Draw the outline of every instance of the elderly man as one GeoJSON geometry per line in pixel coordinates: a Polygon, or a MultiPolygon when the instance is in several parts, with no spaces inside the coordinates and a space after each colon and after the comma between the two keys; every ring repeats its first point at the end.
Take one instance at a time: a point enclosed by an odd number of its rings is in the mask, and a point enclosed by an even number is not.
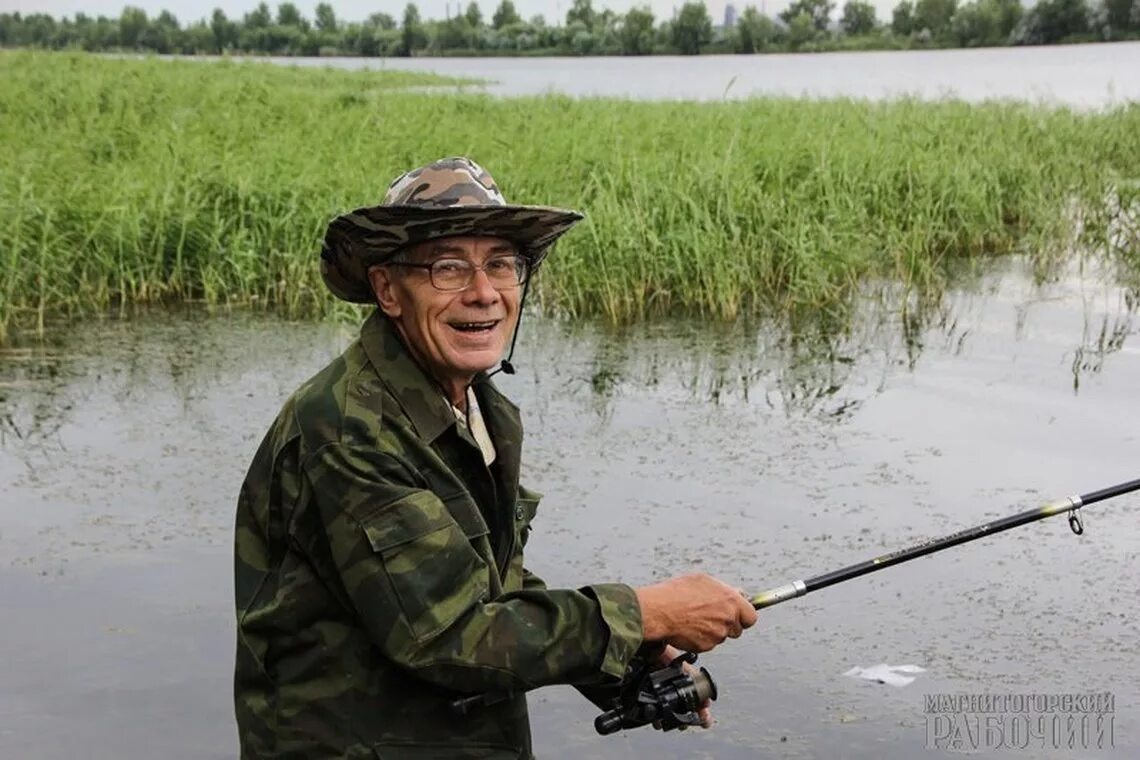
{"type": "Polygon", "coordinates": [[[239,494],[235,543],[237,642],[235,705],[243,758],[528,758],[532,755],[525,691],[550,684],[590,685],[619,680],[638,648],[655,641],[700,653],[754,624],[757,615],[738,590],[705,574],[688,575],[637,588],[620,583],[598,583],[575,589],[551,589],[523,566],[523,551],[540,496],[518,483],[522,437],[519,411],[495,387],[488,376],[512,341],[529,279],[556,240],[582,218],[578,213],[551,208],[507,205],[489,174],[468,159],[454,157],[411,171],[393,182],[382,204],[334,219],[326,235],[320,267],[325,282],[340,299],[377,306],[348,350],[293,393],[262,442],[239,494]],[[448,709],[455,698],[489,691],[510,696],[461,716],[448,709]]]}

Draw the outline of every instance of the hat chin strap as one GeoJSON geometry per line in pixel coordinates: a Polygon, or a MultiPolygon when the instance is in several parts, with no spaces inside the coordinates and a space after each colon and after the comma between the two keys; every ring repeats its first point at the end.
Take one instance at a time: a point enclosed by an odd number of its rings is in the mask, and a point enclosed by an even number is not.
{"type": "Polygon", "coordinates": [[[501,361],[499,368],[488,374],[489,378],[500,372],[510,375],[516,374],[516,370],[511,361],[519,333],[525,302],[529,288],[530,279],[529,276],[523,286],[523,292],[520,299],[519,310],[519,314],[513,334],[510,347],[507,358],[501,361]]]}

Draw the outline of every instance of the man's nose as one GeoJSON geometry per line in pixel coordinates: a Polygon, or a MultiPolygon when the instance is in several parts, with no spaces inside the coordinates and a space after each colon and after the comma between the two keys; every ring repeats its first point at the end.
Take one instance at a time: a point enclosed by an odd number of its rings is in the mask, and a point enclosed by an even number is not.
{"type": "Polygon", "coordinates": [[[475,270],[470,284],[464,293],[465,299],[470,303],[488,304],[496,302],[502,296],[499,292],[492,284],[486,274],[482,269],[475,270]]]}

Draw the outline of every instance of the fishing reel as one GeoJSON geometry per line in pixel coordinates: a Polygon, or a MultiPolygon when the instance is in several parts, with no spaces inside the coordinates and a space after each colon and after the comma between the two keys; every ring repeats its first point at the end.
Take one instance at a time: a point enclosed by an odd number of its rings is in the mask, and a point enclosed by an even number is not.
{"type": "MultiPolygon", "coordinates": [[[[657,645],[634,656],[621,683],[579,688],[587,698],[605,711],[595,719],[595,728],[600,735],[608,735],[624,729],[630,729],[652,724],[655,728],[666,731],[700,725],[699,711],[706,701],[717,699],[717,688],[710,674],[703,666],[698,671],[685,667],[696,663],[697,654],[688,652],[683,653],[664,666],[658,666],[663,648],[657,645]]],[[[511,691],[459,697],[450,703],[451,710],[458,716],[466,716],[476,709],[505,701],[514,695],[511,691]]]]}
{"type": "Polygon", "coordinates": [[[609,704],[609,708],[595,719],[595,730],[603,736],[622,730],[651,724],[656,728],[666,731],[700,725],[699,710],[706,701],[717,699],[717,689],[712,677],[703,666],[696,672],[685,668],[697,661],[696,653],[685,652],[664,666],[652,670],[648,659],[631,669],[609,704]]]}

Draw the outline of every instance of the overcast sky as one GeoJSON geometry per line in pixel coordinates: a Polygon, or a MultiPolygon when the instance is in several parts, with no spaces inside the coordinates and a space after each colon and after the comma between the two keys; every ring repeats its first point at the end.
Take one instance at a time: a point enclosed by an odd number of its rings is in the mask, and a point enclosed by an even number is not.
{"type": "MultiPolygon", "coordinates": [[[[238,18],[258,5],[258,0],[0,0],[0,12],[47,13],[58,18],[64,16],[72,17],[76,14],[118,16],[124,5],[135,5],[154,15],[163,10],[170,10],[183,23],[209,17],[214,7],[220,7],[229,16],[238,18]]],[[[376,12],[385,12],[399,19],[408,0],[330,0],[338,18],[350,21],[359,21],[376,12]]],[[[541,14],[551,23],[563,20],[573,0],[513,0],[518,11],[525,19],[541,14]]],[[[659,19],[671,16],[674,8],[679,8],[685,0],[592,0],[595,10],[607,8],[623,13],[633,6],[648,4],[659,19]]],[[[748,3],[773,16],[788,6],[792,0],[733,0],[738,14],[748,3]]],[[[448,0],[416,0],[424,18],[445,18],[449,6],[448,0]]],[[[715,24],[722,22],[726,0],[705,0],[715,24]]],[[[889,20],[890,12],[898,0],[871,0],[881,20],[889,20]]],[[[295,3],[306,17],[312,19],[317,2],[302,1],[295,3]]],[[[479,4],[488,21],[500,0],[482,0],[479,4]]],[[[466,8],[467,0],[450,0],[452,16],[458,7],[466,8]]],[[[833,17],[837,18],[845,0],[837,0],[833,17]]],[[[278,2],[266,0],[271,9],[275,9],[278,2]]]]}

